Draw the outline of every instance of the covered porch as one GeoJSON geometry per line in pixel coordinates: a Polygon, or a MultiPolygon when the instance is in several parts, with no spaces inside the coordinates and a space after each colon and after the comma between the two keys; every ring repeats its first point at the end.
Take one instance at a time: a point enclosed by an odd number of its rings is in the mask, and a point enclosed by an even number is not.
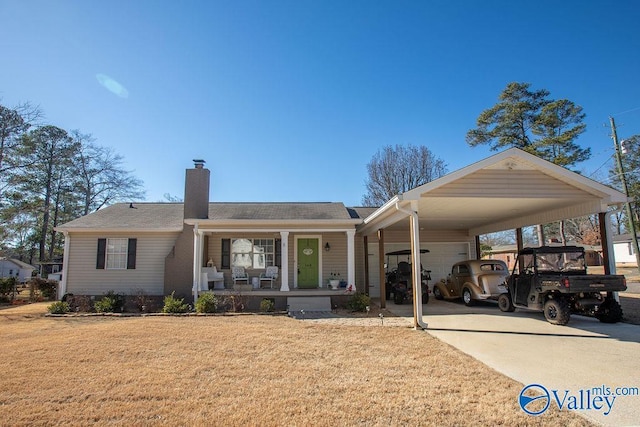
{"type": "Polygon", "coordinates": [[[272,221],[248,220],[244,221],[196,220],[187,220],[188,225],[193,225],[193,292],[195,300],[200,292],[205,292],[212,288],[217,295],[239,293],[256,297],[273,297],[282,295],[329,296],[344,292],[350,287],[355,290],[356,265],[355,225],[362,221],[349,218],[341,221],[305,221],[309,224],[276,224],[272,221]],[[214,284],[204,272],[214,268],[219,277],[214,284]],[[342,286],[332,290],[329,280],[337,280],[342,286]],[[264,279],[268,272],[272,279],[264,279]]]}

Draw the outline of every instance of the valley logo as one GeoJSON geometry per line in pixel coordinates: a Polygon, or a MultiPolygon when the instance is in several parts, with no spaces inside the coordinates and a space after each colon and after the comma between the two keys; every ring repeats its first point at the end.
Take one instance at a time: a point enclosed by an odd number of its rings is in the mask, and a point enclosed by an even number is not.
{"type": "Polygon", "coordinates": [[[522,389],[519,395],[518,400],[521,409],[526,413],[533,416],[538,416],[546,412],[553,400],[559,409],[576,410],[590,410],[601,411],[604,416],[608,415],[611,411],[617,397],[620,396],[638,396],[638,387],[618,387],[613,389],[604,385],[587,389],[581,389],[574,393],[569,390],[549,390],[541,384],[529,384],[522,389]]]}
{"type": "Polygon", "coordinates": [[[519,404],[522,410],[527,414],[535,416],[540,415],[546,411],[550,404],[551,400],[549,392],[544,386],[537,384],[531,384],[524,387],[520,393],[519,398],[519,404]],[[540,410],[539,405],[543,405],[540,410]],[[524,394],[528,391],[527,395],[524,394]]]}

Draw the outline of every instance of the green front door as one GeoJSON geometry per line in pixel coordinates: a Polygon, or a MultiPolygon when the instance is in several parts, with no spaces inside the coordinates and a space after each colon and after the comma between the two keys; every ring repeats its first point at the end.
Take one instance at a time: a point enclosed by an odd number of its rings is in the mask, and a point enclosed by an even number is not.
{"type": "Polygon", "coordinates": [[[319,262],[318,251],[319,243],[318,239],[311,239],[303,238],[298,240],[298,247],[297,251],[298,263],[298,288],[318,288],[319,262]]]}

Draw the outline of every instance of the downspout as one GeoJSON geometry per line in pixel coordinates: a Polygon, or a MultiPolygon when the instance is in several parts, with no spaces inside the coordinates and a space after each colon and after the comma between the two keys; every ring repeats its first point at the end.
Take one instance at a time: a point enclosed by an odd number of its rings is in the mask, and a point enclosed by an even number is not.
{"type": "Polygon", "coordinates": [[[69,268],[70,237],[68,231],[63,231],[64,240],[63,261],[62,272],[62,276],[61,280],[59,284],[58,294],[58,298],[60,301],[66,293],[67,285],[67,279],[69,268]]]}
{"type": "Polygon", "coordinates": [[[415,211],[405,209],[399,206],[399,202],[395,202],[395,207],[397,211],[407,214],[410,218],[411,222],[411,242],[412,264],[412,276],[414,317],[414,329],[427,329],[428,324],[423,321],[422,300],[420,261],[419,223],[418,215],[415,211]]]}

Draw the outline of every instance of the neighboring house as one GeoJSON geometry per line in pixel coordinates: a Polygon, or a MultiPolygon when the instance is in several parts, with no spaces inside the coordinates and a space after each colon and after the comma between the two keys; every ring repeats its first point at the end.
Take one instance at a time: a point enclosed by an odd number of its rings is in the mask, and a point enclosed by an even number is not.
{"type": "Polygon", "coordinates": [[[31,279],[33,272],[37,269],[33,266],[19,260],[10,258],[2,257],[0,260],[0,278],[16,277],[20,283],[28,282],[31,279]]]}
{"type": "Polygon", "coordinates": [[[616,263],[627,266],[637,266],[637,260],[634,246],[633,241],[631,234],[624,234],[620,235],[613,236],[613,248],[615,256],[616,263]]]}
{"type": "Polygon", "coordinates": [[[63,263],[61,258],[56,258],[50,261],[38,262],[39,268],[39,274],[41,278],[51,279],[60,281],[62,274],[62,267],[63,263]]]}
{"type": "Polygon", "coordinates": [[[383,293],[385,253],[397,250],[414,249],[409,260],[418,272],[420,264],[431,272],[433,282],[445,278],[454,262],[476,257],[479,252],[479,235],[596,213],[606,222],[608,207],[626,202],[624,194],[520,150],[510,149],[397,196],[378,208],[347,207],[338,202],[316,203],[226,203],[209,201],[210,173],[201,160],[186,171],[184,203],[123,203],[110,206],[55,228],[66,236],[61,293],[100,295],[110,290],[131,294],[142,291],[150,295],[167,295],[174,291],[178,295],[196,298],[203,286],[202,268],[210,262],[224,274],[225,288],[232,288],[231,267],[243,266],[252,279],[264,272],[267,265],[280,268],[273,295],[298,295],[311,289],[317,294],[336,292],[326,289],[328,279],[337,274],[346,284],[377,298],[383,293]],[[421,254],[418,249],[430,250],[421,254]]]}

